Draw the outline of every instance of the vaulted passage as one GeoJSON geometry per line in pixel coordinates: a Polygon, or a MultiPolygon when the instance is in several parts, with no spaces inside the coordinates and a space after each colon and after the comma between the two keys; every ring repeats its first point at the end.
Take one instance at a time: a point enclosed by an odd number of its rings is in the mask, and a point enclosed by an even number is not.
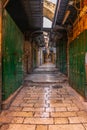
{"type": "Polygon", "coordinates": [[[75,130],[87,130],[87,102],[86,104],[87,98],[87,0],[24,0],[0,0],[0,112],[0,130],[18,130],[19,128],[25,130],[75,130]]]}

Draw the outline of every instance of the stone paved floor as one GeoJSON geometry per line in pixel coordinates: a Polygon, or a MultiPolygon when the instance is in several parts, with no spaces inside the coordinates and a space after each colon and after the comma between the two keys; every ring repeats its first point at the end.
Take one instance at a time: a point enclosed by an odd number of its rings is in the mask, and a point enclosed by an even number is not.
{"type": "MultiPolygon", "coordinates": [[[[53,74],[53,72],[52,71],[53,76],[56,77],[57,75],[58,79],[59,79],[63,80],[63,82],[59,83],[56,82],[50,83],[50,80],[48,81],[49,83],[45,82],[46,79],[44,78],[40,83],[39,78],[40,77],[41,79],[41,75],[40,74],[36,74],[37,80],[36,84],[34,83],[29,83],[28,80],[30,76],[27,77],[27,83],[26,81],[23,88],[13,102],[8,110],[3,110],[1,114],[0,115],[0,130],[45,130],[87,130],[87,103],[85,102],[84,102],[83,98],[78,95],[74,90],[70,88],[66,79],[64,83],[64,78],[67,79],[64,75],[61,74],[56,70],[58,74],[53,74]],[[42,82],[43,80],[43,84],[42,82]]],[[[40,68],[40,69],[34,71],[44,71],[45,67],[45,65],[41,67],[40,68]]],[[[50,71],[49,69],[50,72],[52,67],[53,70],[53,68],[51,64],[47,67],[50,67],[50,71]]],[[[32,77],[34,81],[35,76],[35,74],[33,78],[31,73],[31,78],[32,77]]],[[[55,82],[55,78],[54,77],[54,79],[55,82]]],[[[55,72],[55,67],[54,70],[55,72]]]]}

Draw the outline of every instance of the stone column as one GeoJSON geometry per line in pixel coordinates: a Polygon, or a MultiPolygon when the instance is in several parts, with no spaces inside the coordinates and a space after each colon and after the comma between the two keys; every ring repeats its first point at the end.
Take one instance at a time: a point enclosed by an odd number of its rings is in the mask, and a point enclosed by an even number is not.
{"type": "Polygon", "coordinates": [[[2,98],[2,0],[0,0],[0,109],[1,111],[2,98]]]}

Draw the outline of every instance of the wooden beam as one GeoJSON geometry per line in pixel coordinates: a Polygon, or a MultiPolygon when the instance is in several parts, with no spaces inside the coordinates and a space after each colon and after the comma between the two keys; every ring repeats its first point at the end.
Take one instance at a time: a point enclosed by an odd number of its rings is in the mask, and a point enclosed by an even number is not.
{"type": "Polygon", "coordinates": [[[10,0],[2,0],[2,4],[3,8],[5,8],[7,4],[10,0]]]}

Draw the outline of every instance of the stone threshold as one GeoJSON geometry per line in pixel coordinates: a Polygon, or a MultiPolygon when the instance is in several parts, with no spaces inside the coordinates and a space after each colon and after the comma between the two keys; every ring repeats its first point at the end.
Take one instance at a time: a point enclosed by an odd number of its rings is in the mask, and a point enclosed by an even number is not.
{"type": "Polygon", "coordinates": [[[11,94],[9,98],[4,101],[3,101],[1,106],[2,110],[4,110],[8,109],[15,98],[21,90],[23,87],[23,85],[21,85],[20,88],[19,88],[12,94],[11,94]]]}

